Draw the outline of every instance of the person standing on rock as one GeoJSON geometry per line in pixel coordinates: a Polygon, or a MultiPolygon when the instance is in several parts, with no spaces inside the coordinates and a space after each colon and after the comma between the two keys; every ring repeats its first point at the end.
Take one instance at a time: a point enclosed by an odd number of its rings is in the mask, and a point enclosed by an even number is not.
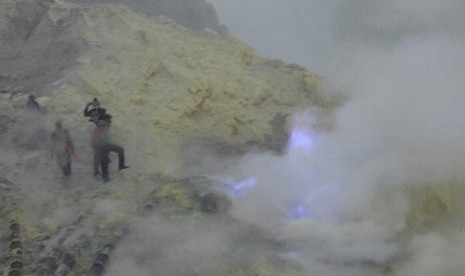
{"type": "Polygon", "coordinates": [[[110,162],[109,155],[110,152],[114,152],[118,154],[118,169],[122,170],[130,167],[125,164],[125,159],[124,148],[110,142],[109,135],[109,129],[111,122],[111,116],[107,114],[99,120],[96,127],[93,131],[92,136],[92,143],[97,155],[98,162],[101,170],[102,178],[105,182],[109,182],[109,170],[108,172],[110,162]]]}
{"type": "Polygon", "coordinates": [[[100,167],[99,153],[96,147],[96,138],[94,137],[98,131],[96,131],[97,125],[100,119],[101,119],[106,115],[106,109],[101,107],[98,99],[94,98],[92,102],[90,102],[86,105],[83,113],[84,117],[89,117],[89,126],[91,134],[91,143],[93,150],[93,166],[94,176],[100,175],[99,165],[100,167]],[[92,106],[91,110],[89,108],[92,106]]]}
{"type": "Polygon", "coordinates": [[[43,115],[43,111],[36,99],[36,96],[32,94],[29,94],[26,103],[24,107],[24,112],[19,115],[17,119],[20,126],[22,126],[17,129],[19,137],[14,142],[28,150],[37,150],[43,147],[47,147],[48,143],[48,138],[49,134],[47,129],[44,127],[44,123],[45,117],[41,115],[43,115]]]}
{"type": "Polygon", "coordinates": [[[55,158],[58,165],[62,171],[63,175],[67,176],[71,175],[71,158],[74,153],[74,144],[68,129],[63,127],[61,122],[57,121],[55,125],[55,129],[51,135],[52,145],[52,158],[55,158]]]}

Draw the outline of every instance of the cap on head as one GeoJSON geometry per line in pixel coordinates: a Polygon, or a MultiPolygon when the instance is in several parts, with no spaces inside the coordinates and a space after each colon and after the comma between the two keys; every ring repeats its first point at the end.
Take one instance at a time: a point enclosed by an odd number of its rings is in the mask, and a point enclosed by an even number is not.
{"type": "Polygon", "coordinates": [[[61,129],[62,127],[62,122],[61,121],[57,121],[55,124],[55,126],[57,129],[61,129]]]}

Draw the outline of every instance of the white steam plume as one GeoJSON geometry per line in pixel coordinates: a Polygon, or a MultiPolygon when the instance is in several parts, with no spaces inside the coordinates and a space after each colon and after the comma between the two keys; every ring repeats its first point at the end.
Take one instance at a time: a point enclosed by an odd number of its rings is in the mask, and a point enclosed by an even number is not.
{"type": "Polygon", "coordinates": [[[291,255],[307,264],[309,272],[327,275],[380,275],[384,272],[369,266],[389,263],[407,254],[410,258],[397,262],[392,271],[393,275],[460,275],[464,265],[438,253],[447,248],[453,252],[464,252],[463,233],[448,234],[440,233],[424,236],[417,235],[406,245],[395,240],[406,228],[406,221],[410,209],[409,189],[450,181],[465,183],[464,165],[465,161],[465,122],[464,118],[465,88],[465,18],[461,15],[465,10],[465,2],[451,0],[439,3],[420,1],[324,1],[294,1],[290,3],[279,1],[234,1],[210,0],[215,4],[222,22],[236,35],[257,49],[258,53],[292,62],[302,61],[307,68],[315,70],[322,75],[327,93],[343,93],[350,99],[337,111],[334,130],[326,134],[306,132],[312,136],[312,146],[304,151],[289,150],[286,156],[246,155],[238,167],[237,180],[254,179],[255,185],[235,200],[234,212],[237,217],[257,224],[277,234],[283,240],[295,246],[296,254],[291,255]]]}

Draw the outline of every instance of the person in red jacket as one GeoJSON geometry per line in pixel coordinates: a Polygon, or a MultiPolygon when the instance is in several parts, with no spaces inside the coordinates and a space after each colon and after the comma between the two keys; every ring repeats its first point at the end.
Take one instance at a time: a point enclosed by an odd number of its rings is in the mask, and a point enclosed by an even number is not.
{"type": "Polygon", "coordinates": [[[89,124],[91,135],[91,143],[93,150],[93,166],[94,176],[97,176],[101,173],[99,168],[100,164],[99,158],[99,154],[96,147],[96,136],[99,130],[96,131],[97,125],[101,119],[106,118],[110,118],[110,120],[112,115],[106,114],[106,109],[101,106],[99,100],[95,98],[85,106],[83,113],[84,117],[89,117],[89,124]]]}
{"type": "Polygon", "coordinates": [[[111,116],[108,115],[103,118],[99,120],[95,128],[92,133],[92,144],[94,148],[97,155],[97,163],[98,161],[97,170],[100,166],[103,181],[108,183],[109,179],[109,174],[108,170],[110,161],[109,156],[109,152],[114,152],[118,154],[118,169],[122,170],[130,167],[125,164],[125,157],[124,148],[115,144],[111,143],[109,137],[109,129],[111,122],[111,116]]]}
{"type": "Polygon", "coordinates": [[[68,129],[63,127],[61,122],[57,121],[55,125],[55,129],[51,135],[52,145],[52,157],[55,157],[57,164],[60,168],[64,176],[70,176],[72,171],[71,167],[72,155],[74,155],[74,144],[68,129]]]}

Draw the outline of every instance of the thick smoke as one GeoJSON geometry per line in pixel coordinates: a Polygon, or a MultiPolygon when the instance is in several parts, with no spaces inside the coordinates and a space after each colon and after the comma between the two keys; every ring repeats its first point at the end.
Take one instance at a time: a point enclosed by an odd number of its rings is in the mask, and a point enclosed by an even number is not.
{"type": "MultiPolygon", "coordinates": [[[[129,231],[112,255],[107,275],[235,275],[242,275],[238,270],[253,271],[247,265],[259,263],[262,257],[275,256],[300,263],[306,270],[301,275],[410,275],[414,276],[461,275],[465,268],[459,257],[465,250],[465,233],[451,227],[438,231],[427,229],[410,233],[407,222],[411,207],[411,190],[451,180],[465,184],[464,160],[465,123],[463,119],[465,61],[464,20],[465,2],[448,0],[435,4],[422,1],[340,0],[318,1],[243,1],[209,0],[216,7],[222,23],[228,26],[232,33],[253,46],[258,53],[302,65],[319,73],[324,81],[326,93],[343,94],[349,100],[336,112],[333,130],[327,133],[317,132],[311,128],[312,112],[293,115],[294,128],[285,155],[248,153],[232,165],[220,163],[214,158],[204,159],[205,165],[216,164],[206,170],[213,178],[222,180],[218,188],[228,192],[234,204],[232,213],[241,223],[231,223],[200,215],[178,220],[167,220],[156,215],[141,218],[136,215],[130,223],[129,231]]],[[[73,208],[58,209],[49,216],[52,223],[69,225],[81,212],[93,214],[97,221],[75,233],[91,235],[98,220],[128,217],[134,213],[132,202],[121,199],[104,199],[105,195],[96,199],[89,198],[73,208]]],[[[34,201],[30,203],[40,207],[61,194],[62,183],[46,185],[49,177],[24,184],[34,201]]],[[[18,134],[18,148],[36,146],[33,131],[28,127],[43,126],[48,139],[52,126],[32,123],[11,131],[18,134]]],[[[89,190],[102,188],[89,176],[71,183],[85,199],[89,190]]],[[[89,175],[87,150],[75,164],[76,175],[89,175]]],[[[46,171],[57,179],[59,172],[54,163],[50,162],[26,168],[46,171]]],[[[124,194],[127,184],[115,175],[111,188],[124,194]]],[[[2,159],[9,159],[9,153],[4,151],[2,159]]],[[[141,189],[140,195],[152,190],[134,187],[141,189]]]]}
{"type": "MultiPolygon", "coordinates": [[[[290,139],[288,154],[282,156],[249,154],[244,157],[235,174],[237,183],[252,178],[255,186],[246,188],[235,200],[235,215],[271,231],[287,243],[294,245],[295,252],[291,256],[307,265],[310,274],[327,275],[381,275],[386,272],[395,275],[460,275],[464,265],[440,252],[460,255],[464,248],[463,237],[465,233],[446,227],[445,233],[429,229],[421,230],[432,234],[409,233],[415,237],[406,243],[399,240],[409,231],[408,216],[412,209],[412,190],[448,182],[465,183],[463,167],[465,160],[465,123],[463,119],[465,56],[465,20],[461,14],[465,11],[465,2],[452,0],[439,3],[426,3],[422,1],[324,1],[294,1],[290,3],[279,1],[232,1],[210,0],[216,7],[222,22],[227,25],[231,32],[250,44],[261,54],[298,63],[315,70],[322,76],[326,92],[344,95],[348,100],[336,113],[334,130],[327,133],[312,133],[312,129],[304,130],[308,144],[290,139]],[[388,263],[391,271],[385,271],[381,268],[388,263]]],[[[312,120],[311,116],[295,114],[295,121],[312,120]]]]}
{"type": "Polygon", "coordinates": [[[465,9],[463,1],[451,0],[435,3],[416,0],[403,1],[359,0],[344,1],[340,0],[318,1],[294,1],[287,3],[278,0],[260,1],[246,1],[208,0],[214,4],[222,24],[226,25],[232,33],[252,45],[259,54],[282,59],[308,67],[312,71],[326,75],[330,69],[348,65],[347,54],[354,50],[362,53],[372,49],[379,51],[392,49],[401,43],[413,38],[420,39],[436,35],[460,38],[464,33],[465,19],[461,15],[465,9]]]}

